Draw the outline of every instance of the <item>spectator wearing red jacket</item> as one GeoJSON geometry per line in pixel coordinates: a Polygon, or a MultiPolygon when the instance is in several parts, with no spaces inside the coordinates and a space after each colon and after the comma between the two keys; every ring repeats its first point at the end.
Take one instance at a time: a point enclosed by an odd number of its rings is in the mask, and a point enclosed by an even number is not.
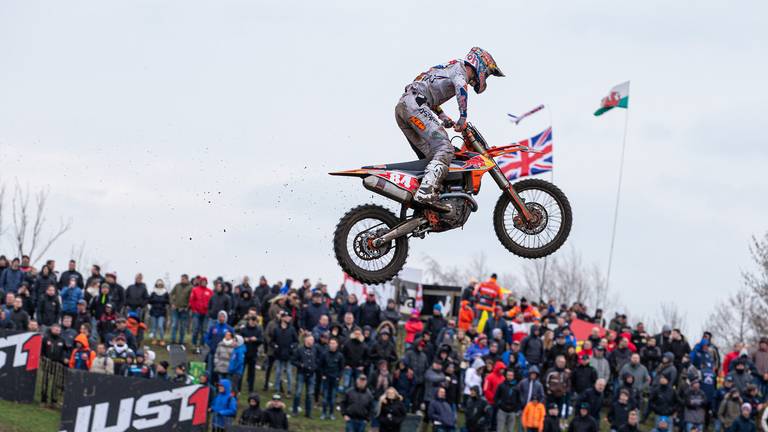
{"type": "Polygon", "coordinates": [[[494,398],[498,387],[505,379],[504,375],[506,367],[504,363],[500,361],[497,361],[494,366],[493,371],[485,379],[483,386],[483,393],[489,405],[494,405],[494,398]]]}
{"type": "Polygon", "coordinates": [[[206,322],[209,302],[213,292],[207,286],[207,277],[199,276],[195,285],[191,292],[189,300],[189,308],[191,312],[193,326],[191,343],[195,346],[195,352],[199,353],[201,344],[203,343],[203,336],[206,331],[206,322]]]}

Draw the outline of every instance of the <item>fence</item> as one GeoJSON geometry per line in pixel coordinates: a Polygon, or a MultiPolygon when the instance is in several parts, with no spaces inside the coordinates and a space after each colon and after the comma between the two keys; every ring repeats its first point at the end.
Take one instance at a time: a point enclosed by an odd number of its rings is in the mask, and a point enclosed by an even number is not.
{"type": "Polygon", "coordinates": [[[41,403],[48,404],[61,408],[63,401],[64,388],[70,370],[64,364],[53,361],[46,357],[40,357],[40,366],[38,370],[38,383],[40,390],[40,399],[41,403]]]}

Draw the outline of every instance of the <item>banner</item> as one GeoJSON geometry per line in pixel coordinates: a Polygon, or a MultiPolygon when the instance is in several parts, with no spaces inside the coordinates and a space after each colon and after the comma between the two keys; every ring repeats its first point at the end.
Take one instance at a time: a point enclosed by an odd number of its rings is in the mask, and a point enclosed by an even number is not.
{"type": "Polygon", "coordinates": [[[42,340],[42,335],[37,333],[16,331],[0,331],[0,399],[19,402],[32,402],[34,397],[36,377],[40,359],[42,340]]]}
{"type": "Polygon", "coordinates": [[[608,330],[604,328],[597,324],[582,320],[578,319],[573,319],[570,326],[572,332],[577,341],[583,341],[588,339],[591,334],[593,329],[597,327],[600,338],[604,337],[608,331],[608,330]]]}
{"type": "Polygon", "coordinates": [[[279,432],[279,430],[271,428],[252,426],[235,425],[231,425],[226,428],[226,432],[279,432]]]}
{"type": "Polygon", "coordinates": [[[60,432],[135,431],[148,431],[152,432],[169,431],[179,432],[205,430],[209,395],[209,387],[195,384],[177,387],[166,381],[98,374],[72,370],[67,381],[61,418],[60,432]]]}

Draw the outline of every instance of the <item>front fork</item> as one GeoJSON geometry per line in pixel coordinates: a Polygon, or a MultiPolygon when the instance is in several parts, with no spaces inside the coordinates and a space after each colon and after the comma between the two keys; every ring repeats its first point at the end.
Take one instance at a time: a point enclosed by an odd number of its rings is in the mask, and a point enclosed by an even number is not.
{"type": "Polygon", "coordinates": [[[517,193],[509,180],[505,177],[493,158],[489,156],[486,150],[475,138],[473,134],[470,131],[467,135],[472,148],[477,152],[481,154],[489,160],[493,161],[494,166],[490,171],[490,175],[502,191],[506,192],[510,197],[513,205],[521,216],[523,223],[527,224],[535,218],[530,212],[524,202],[517,193]]]}

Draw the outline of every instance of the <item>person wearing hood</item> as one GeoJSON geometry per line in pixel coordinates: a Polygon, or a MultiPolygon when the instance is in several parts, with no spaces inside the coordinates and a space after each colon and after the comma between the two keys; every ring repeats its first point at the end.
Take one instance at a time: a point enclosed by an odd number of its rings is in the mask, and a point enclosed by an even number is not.
{"type": "Polygon", "coordinates": [[[655,427],[650,432],[670,432],[670,427],[672,426],[671,419],[667,416],[657,416],[655,427]]]}
{"type": "Polygon", "coordinates": [[[185,335],[189,318],[189,314],[190,298],[193,287],[189,280],[188,274],[182,274],[180,278],[180,282],[175,285],[172,289],[169,296],[169,301],[171,309],[171,344],[185,344],[185,335]],[[179,337],[177,340],[177,334],[179,337]]]}
{"type": "Polygon", "coordinates": [[[432,316],[428,319],[425,327],[425,331],[436,337],[440,334],[440,332],[443,328],[447,326],[447,321],[442,313],[443,305],[437,302],[433,307],[433,311],[432,316]]]}
{"type": "Polygon", "coordinates": [[[656,338],[646,338],[646,345],[641,348],[639,352],[641,358],[641,362],[646,368],[649,372],[655,370],[661,362],[663,354],[660,348],[656,344],[656,338]]]}
{"type": "Polygon", "coordinates": [[[483,385],[483,393],[486,400],[490,405],[495,406],[495,397],[496,391],[499,386],[505,379],[504,371],[507,369],[503,362],[497,361],[494,365],[491,374],[485,377],[483,385]]]}
{"type": "Polygon", "coordinates": [[[752,413],[753,409],[752,405],[748,403],[744,403],[741,407],[741,413],[739,416],[727,430],[727,432],[756,432],[756,428],[755,423],[752,417],[752,413]]]}
{"type": "Polygon", "coordinates": [[[469,300],[462,300],[459,311],[458,320],[458,328],[462,330],[467,331],[472,325],[474,321],[475,317],[474,311],[470,305],[469,300]]]}
{"type": "Polygon", "coordinates": [[[189,309],[191,313],[192,323],[192,332],[191,342],[194,347],[195,354],[200,354],[200,346],[203,342],[204,337],[206,330],[206,326],[208,311],[208,305],[213,293],[207,286],[208,281],[205,277],[200,276],[196,278],[197,282],[196,286],[191,291],[189,302],[189,309]]]}
{"type": "Polygon", "coordinates": [[[239,334],[234,336],[235,340],[235,347],[231,355],[227,374],[233,386],[233,391],[236,397],[241,388],[241,383],[245,366],[245,354],[247,350],[243,336],[239,334]]]}
{"type": "Polygon", "coordinates": [[[143,276],[141,273],[137,273],[133,284],[129,285],[125,290],[125,300],[126,312],[136,311],[139,317],[143,317],[143,313],[149,299],[149,295],[146,284],[143,281],[143,276]]]}
{"type": "Polygon", "coordinates": [[[409,318],[405,324],[406,337],[405,338],[405,349],[408,350],[414,342],[417,335],[423,332],[424,328],[423,322],[421,321],[419,312],[417,309],[413,309],[411,313],[409,318]]]}
{"type": "Polygon", "coordinates": [[[521,400],[521,405],[523,407],[535,397],[539,400],[544,400],[544,388],[541,382],[539,381],[540,371],[538,366],[534,365],[528,368],[528,376],[522,380],[519,385],[519,392],[521,400]]]}
{"type": "Polygon", "coordinates": [[[289,427],[287,414],[285,412],[285,404],[282,402],[280,394],[274,394],[268,403],[266,409],[263,413],[262,420],[262,424],[265,428],[269,428],[279,430],[288,430],[289,427]]]}
{"type": "Polygon", "coordinates": [[[264,414],[260,407],[260,396],[256,393],[251,393],[248,398],[248,406],[242,413],[238,422],[239,425],[248,426],[260,426],[262,423],[264,414]]]}
{"type": "Polygon", "coordinates": [[[634,379],[633,385],[635,390],[640,393],[644,393],[650,383],[651,379],[647,369],[640,361],[640,355],[637,353],[633,353],[630,357],[630,361],[623,366],[619,372],[620,377],[630,373],[634,379]]]}
{"type": "Polygon", "coordinates": [[[678,398],[670,382],[665,375],[661,375],[658,385],[652,386],[648,401],[647,409],[657,416],[673,416],[677,411],[678,398]]]}
{"type": "Polygon", "coordinates": [[[446,389],[443,387],[438,387],[436,392],[434,398],[429,405],[427,412],[427,417],[433,425],[433,432],[451,432],[455,431],[456,421],[456,417],[450,405],[446,400],[446,389]]]}
{"type": "Polygon", "coordinates": [[[541,338],[541,327],[537,324],[533,324],[531,327],[529,336],[523,339],[521,346],[521,351],[526,358],[529,365],[541,366],[544,361],[545,355],[543,342],[541,338]]]}
{"type": "Polygon", "coordinates": [[[50,267],[45,264],[41,269],[40,273],[36,276],[34,281],[32,285],[32,295],[35,300],[36,301],[42,297],[45,293],[48,287],[52,285],[56,288],[58,284],[56,277],[56,275],[52,273],[50,267]]]}
{"type": "Polygon", "coordinates": [[[152,340],[152,344],[159,344],[161,347],[165,345],[164,337],[165,335],[165,322],[170,301],[170,297],[165,287],[163,279],[158,279],[154,286],[151,294],[148,298],[148,303],[150,307],[149,316],[150,314],[150,336],[152,340]]]}
{"type": "Polygon", "coordinates": [[[222,378],[218,382],[216,395],[213,400],[209,411],[213,413],[212,422],[213,431],[218,432],[224,432],[228,426],[232,424],[237,412],[237,399],[232,395],[230,379],[222,378]]]}
{"type": "Polygon", "coordinates": [[[381,360],[386,361],[388,365],[392,365],[398,360],[397,349],[394,341],[392,340],[391,333],[388,327],[385,327],[378,333],[376,341],[370,350],[369,354],[369,358],[372,363],[377,363],[381,360]]]}
{"type": "Polygon", "coordinates": [[[254,306],[248,312],[245,318],[245,324],[240,325],[237,331],[244,339],[246,349],[244,362],[245,364],[245,373],[247,376],[248,393],[253,393],[254,389],[255,375],[255,370],[258,359],[258,354],[259,348],[264,342],[264,333],[262,327],[259,323],[259,318],[257,314],[257,310],[254,306]]]}
{"type": "Polygon", "coordinates": [[[746,350],[743,350],[743,354],[737,359],[731,362],[732,369],[727,376],[731,377],[735,386],[742,395],[746,394],[747,387],[751,384],[754,384],[755,380],[747,363],[747,355],[746,350]]]}
{"type": "Polygon", "coordinates": [[[234,308],[233,315],[230,320],[230,323],[234,325],[240,325],[242,321],[246,318],[250,309],[256,306],[252,293],[252,291],[243,289],[239,292],[234,301],[234,308]]]}
{"type": "Polygon", "coordinates": [[[89,371],[96,356],[96,354],[90,347],[87,336],[84,334],[80,334],[75,337],[75,346],[70,356],[69,365],[70,369],[76,369],[89,371]]]}
{"type": "Polygon", "coordinates": [[[214,291],[208,302],[208,319],[215,320],[218,316],[219,312],[227,312],[227,317],[233,306],[231,296],[224,291],[224,284],[222,281],[217,279],[214,283],[214,291]]]}
{"type": "Polygon", "coordinates": [[[690,360],[692,365],[701,370],[705,365],[714,363],[714,359],[710,351],[710,341],[706,338],[702,338],[694,347],[690,354],[690,360]]]}
{"type": "Polygon", "coordinates": [[[527,432],[543,432],[544,422],[546,415],[546,410],[544,405],[538,397],[534,395],[525,406],[522,412],[521,421],[523,429],[527,432]]]}
{"type": "Polygon", "coordinates": [[[437,387],[442,385],[447,380],[443,370],[442,363],[437,359],[435,359],[431,367],[424,373],[424,384],[425,388],[424,393],[424,400],[427,405],[434,399],[437,387]]]}
{"type": "Polygon", "coordinates": [[[626,389],[622,389],[612,404],[607,414],[607,419],[610,425],[611,431],[616,431],[626,424],[629,416],[629,412],[633,409],[630,405],[630,394],[626,389]]]}
{"type": "MultiPolygon", "coordinates": [[[[234,329],[228,324],[228,316],[227,312],[222,310],[218,314],[215,321],[213,323],[209,328],[205,336],[204,341],[209,347],[207,362],[209,366],[209,370],[213,370],[214,357],[220,343],[224,338],[226,333],[229,332],[232,337],[235,333],[234,329]]],[[[229,356],[227,356],[226,364],[223,368],[225,374],[228,367],[229,356]]],[[[234,338],[232,338],[232,342],[227,346],[231,348],[229,354],[234,347],[234,338]]]]}
{"type": "MultiPolygon", "coordinates": [[[[566,432],[599,432],[599,424],[590,414],[590,405],[586,402],[579,403],[579,409],[577,414],[570,423],[566,432]]],[[[558,427],[554,432],[558,432],[560,427],[558,427]]],[[[557,410],[557,406],[555,403],[554,406],[557,410]]],[[[557,420],[557,413],[554,419],[557,420]]],[[[546,425],[544,432],[547,432],[546,425]]]]}

